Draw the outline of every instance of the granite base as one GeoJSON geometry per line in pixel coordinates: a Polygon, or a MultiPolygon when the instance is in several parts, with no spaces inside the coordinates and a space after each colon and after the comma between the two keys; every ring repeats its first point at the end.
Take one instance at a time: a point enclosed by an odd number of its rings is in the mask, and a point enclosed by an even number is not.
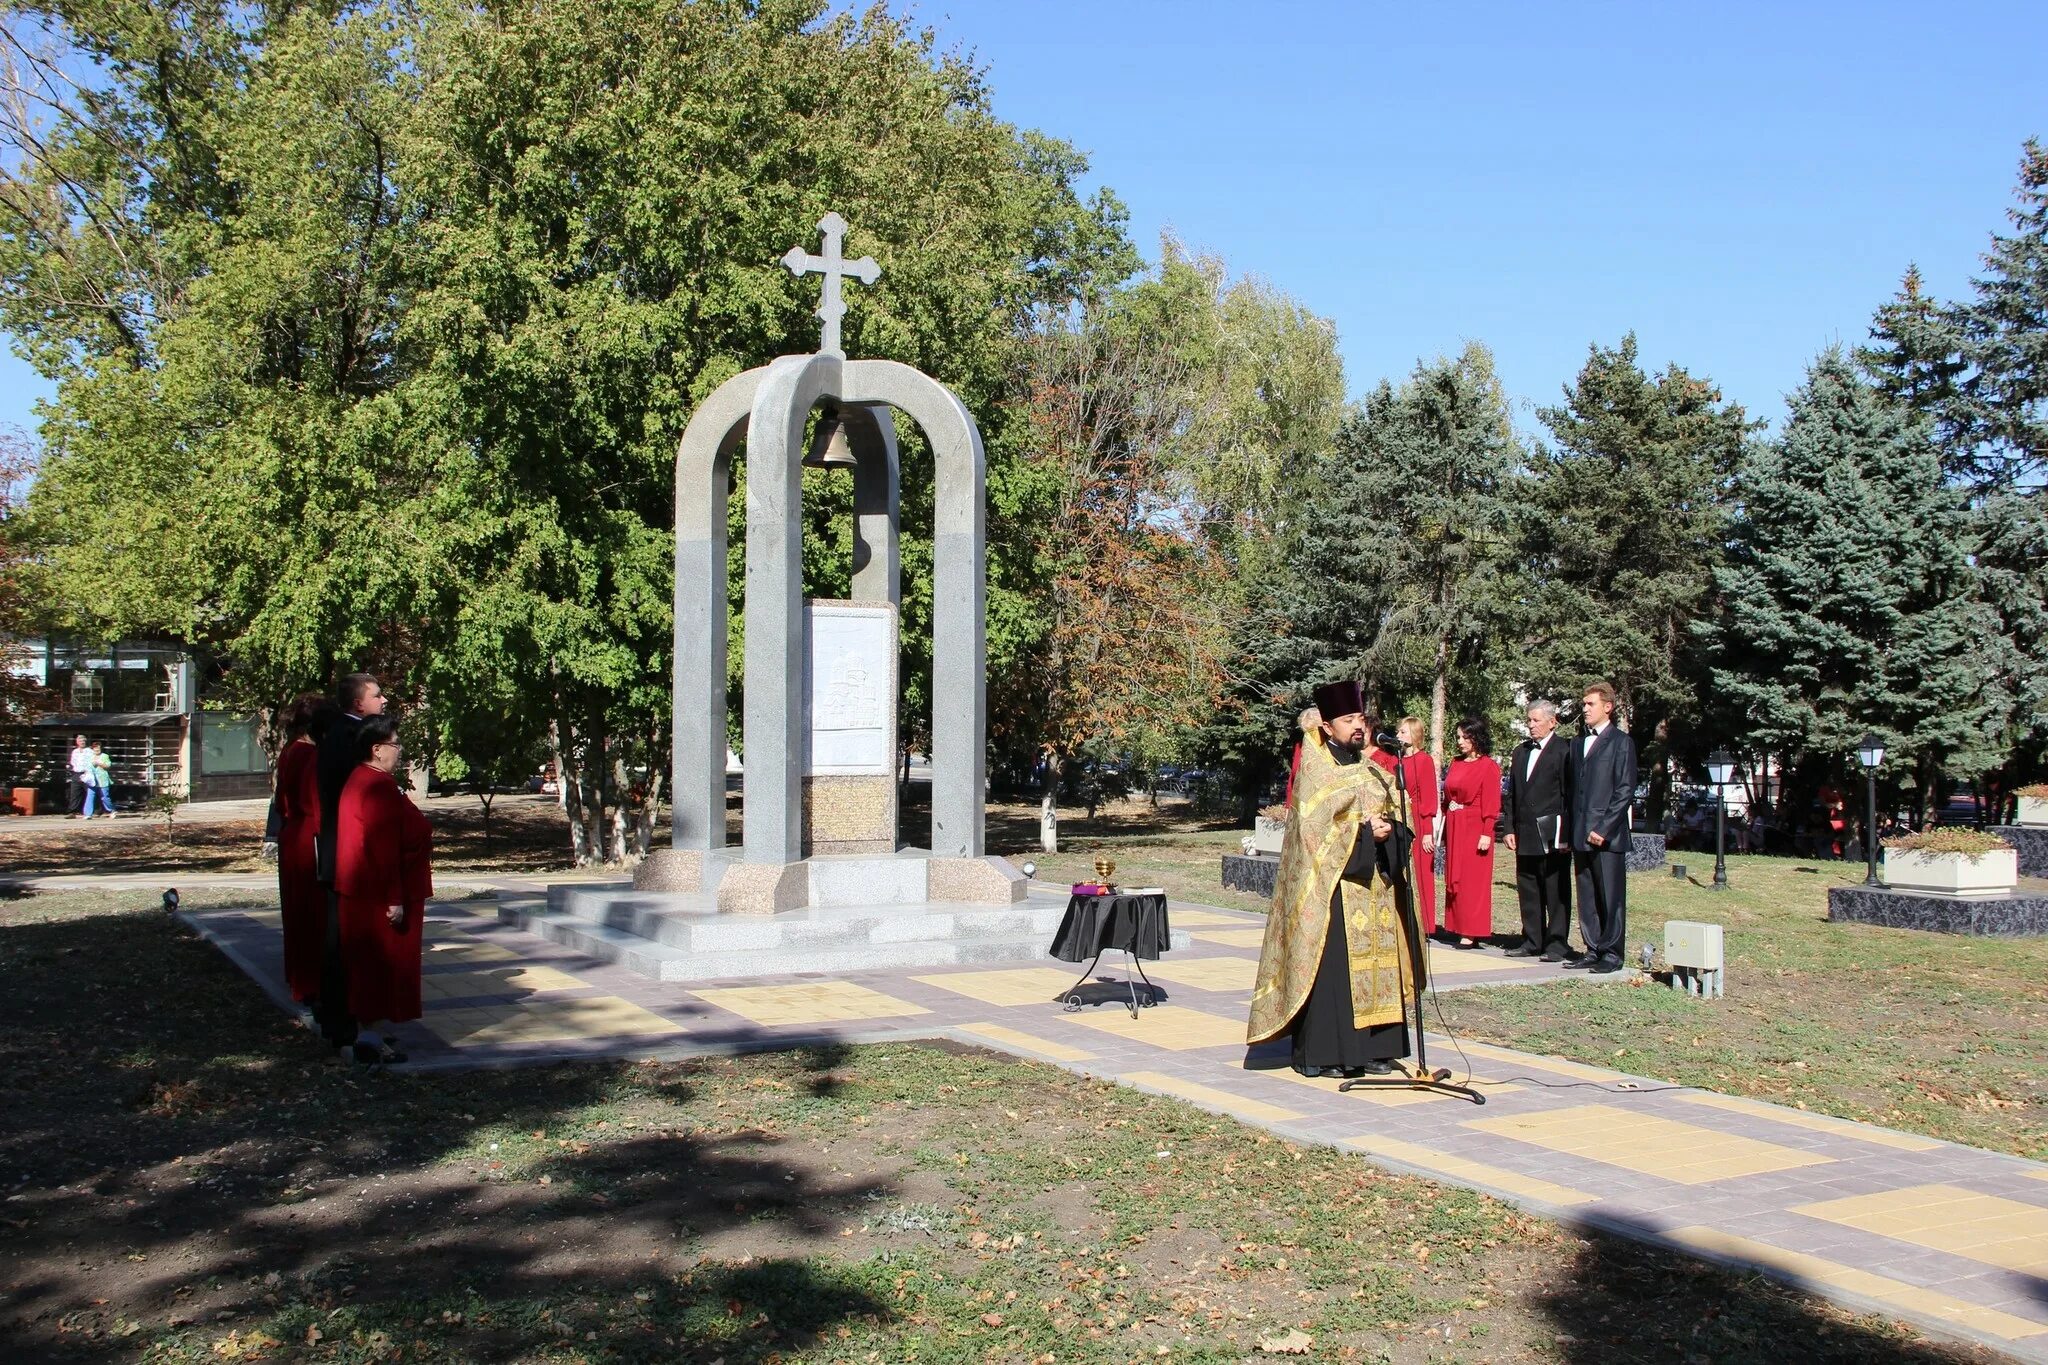
{"type": "Polygon", "coordinates": [[[1858,886],[1829,888],[1829,920],[1839,922],[1851,922],[1977,936],[2017,936],[2048,935],[2048,894],[2013,893],[2005,895],[1963,897],[1858,886]]]}
{"type": "Polygon", "coordinates": [[[2002,837],[2017,850],[2019,876],[2048,879],[2048,827],[2012,826],[1992,826],[1990,832],[2002,837]]]}
{"type": "Polygon", "coordinates": [[[1222,857],[1221,879],[1224,887],[1253,895],[1270,898],[1274,892],[1279,865],[1279,858],[1267,855],[1242,855],[1230,854],[1222,857]]]}
{"type": "Polygon", "coordinates": [[[1664,867],[1667,863],[1667,840],[1660,834],[1632,831],[1630,837],[1631,846],[1626,858],[1626,869],[1631,872],[1650,871],[1664,867]]]}

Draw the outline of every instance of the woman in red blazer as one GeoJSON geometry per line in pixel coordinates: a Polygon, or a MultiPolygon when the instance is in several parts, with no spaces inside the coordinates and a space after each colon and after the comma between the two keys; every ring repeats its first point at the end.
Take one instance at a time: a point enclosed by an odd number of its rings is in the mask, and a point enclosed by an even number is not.
{"type": "Polygon", "coordinates": [[[1493,838],[1501,809],[1501,770],[1491,756],[1490,734],[1483,720],[1469,716],[1456,727],[1457,757],[1450,763],[1444,786],[1447,813],[1442,837],[1446,853],[1444,922],[1450,933],[1458,936],[1457,948],[1476,949],[1492,935],[1493,838]]]}
{"type": "Polygon", "coordinates": [[[318,996],[325,943],[327,902],[325,888],[316,880],[314,848],[320,821],[315,762],[318,741],[337,712],[331,701],[309,693],[288,704],[282,716],[288,740],[277,759],[274,792],[279,817],[278,866],[285,979],[293,999],[310,1005],[318,996]]]}
{"type": "MultiPolygon", "coordinates": [[[[432,893],[430,870],[431,824],[396,784],[401,752],[394,720],[378,715],[362,722],[357,735],[360,764],[349,776],[337,808],[335,887],[339,899],[341,948],[347,965],[350,1014],[359,1022],[400,1022],[420,1017],[422,924],[425,902],[432,893]]],[[[356,1043],[357,1060],[372,1062],[404,1061],[404,1057],[371,1034],[356,1043]]]]}

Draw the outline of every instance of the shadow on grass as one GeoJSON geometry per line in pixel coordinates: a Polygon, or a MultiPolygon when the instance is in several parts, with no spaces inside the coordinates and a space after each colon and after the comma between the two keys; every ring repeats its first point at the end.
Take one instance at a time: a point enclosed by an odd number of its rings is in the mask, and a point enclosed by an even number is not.
{"type": "MultiPolygon", "coordinates": [[[[2008,1358],[1986,1349],[1912,1341],[1877,1316],[1852,1319],[1816,1300],[1818,1290],[1753,1272],[1721,1266],[1611,1232],[1586,1229],[1583,1249],[1538,1301],[1555,1326],[1559,1358],[1575,1365],[1711,1361],[1716,1365],[1951,1365],[1964,1361],[2001,1361],[2008,1358]]],[[[1633,1226],[1647,1240],[1657,1234],[1645,1224],[1633,1226]]]]}
{"type": "MultiPolygon", "coordinates": [[[[0,1283],[7,1286],[6,1336],[33,1359],[96,1361],[137,1359],[159,1329],[120,1334],[120,1320],[181,1324],[212,1341],[230,1321],[278,1336],[347,1331],[440,1341],[452,1359],[512,1359],[565,1328],[648,1344],[645,1359],[677,1359],[677,1334],[716,1344],[731,1365],[809,1341],[851,1319],[889,1316],[861,1270],[806,1257],[866,1205],[896,1193],[889,1181],[844,1179],[782,1159],[776,1134],[751,1127],[641,1131],[599,1142],[576,1141],[576,1122],[624,1114],[636,1095],[685,1105],[697,1094],[692,1065],[603,1064],[413,1078],[365,1073],[316,1060],[310,1038],[280,1015],[212,948],[160,914],[140,909],[57,920],[10,909],[0,926],[0,1049],[0,1283]],[[675,1275],[678,1248],[722,1236],[759,1254],[675,1275]]],[[[793,1089],[829,1103],[850,1050],[828,1045],[794,1053],[793,1089]]]]}

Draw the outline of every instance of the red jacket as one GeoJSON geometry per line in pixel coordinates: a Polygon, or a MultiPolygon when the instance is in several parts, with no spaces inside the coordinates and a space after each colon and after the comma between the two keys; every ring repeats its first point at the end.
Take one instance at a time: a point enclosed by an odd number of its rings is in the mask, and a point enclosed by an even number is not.
{"type": "Polygon", "coordinates": [[[398,788],[394,777],[364,763],[350,774],[339,803],[336,839],[335,890],[343,898],[405,908],[409,925],[417,923],[432,892],[430,869],[431,823],[398,788]]]}

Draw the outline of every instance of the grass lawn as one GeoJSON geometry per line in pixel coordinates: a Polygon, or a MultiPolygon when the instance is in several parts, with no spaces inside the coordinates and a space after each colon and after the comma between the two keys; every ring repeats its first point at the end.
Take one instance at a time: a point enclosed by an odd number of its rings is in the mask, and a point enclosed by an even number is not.
{"type": "MultiPolygon", "coordinates": [[[[1629,943],[1661,945],[1667,918],[1709,921],[1726,927],[1727,998],[1705,1003],[1666,988],[1575,984],[1445,993],[1440,1004],[1453,1031],[1471,1037],[2048,1160],[2048,939],[1981,939],[1826,921],[1826,887],[1863,879],[1862,864],[1818,863],[1778,857],[1730,857],[1730,890],[1708,890],[1713,858],[1693,852],[1672,855],[1689,869],[1683,882],[1663,870],[1630,878],[1629,943]]],[[[1097,826],[1063,821],[1063,851],[1055,856],[1012,852],[1012,862],[1034,857],[1042,876],[1058,881],[1082,880],[1098,853],[1117,860],[1122,883],[1163,885],[1177,898],[1263,911],[1265,901],[1220,888],[1219,858],[1237,848],[1238,831],[1207,830],[1169,810],[1149,820],[1137,803],[1124,803],[1097,826]]],[[[1519,939],[1519,915],[1512,885],[1502,880],[1494,894],[1496,935],[1519,939]]],[[[1496,875],[1512,876],[1503,858],[1496,875]]]]}
{"type": "Polygon", "coordinates": [[[1359,1158],[1295,1146],[1186,1106],[979,1052],[894,1044],[669,1064],[610,1064],[436,1076],[372,1075],[329,1064],[216,953],[137,897],[77,891],[0,900],[0,1335],[9,1361],[784,1362],[1266,1360],[1829,1363],[1994,1361],[1993,1354],[1932,1345],[1878,1320],[1857,1320],[1765,1282],[1530,1217],[1477,1195],[1381,1173],[1359,1158]]]}
{"type": "MultiPolygon", "coordinates": [[[[1863,880],[1863,866],[1761,857],[1729,858],[1730,890],[1716,893],[1696,883],[1710,878],[1713,857],[1679,854],[1694,880],[1678,881],[1662,870],[1630,877],[1629,942],[1662,944],[1664,922],[1674,918],[1718,923],[1726,927],[1727,995],[1706,1003],[1662,987],[1566,986],[1448,993],[1441,1000],[1450,1024],[1462,1034],[2048,1161],[2048,940],[1972,938],[1826,921],[1826,886],[1863,880]]],[[[1501,885],[1495,892],[1495,930],[1520,935],[1513,890],[1501,885]]]]}

